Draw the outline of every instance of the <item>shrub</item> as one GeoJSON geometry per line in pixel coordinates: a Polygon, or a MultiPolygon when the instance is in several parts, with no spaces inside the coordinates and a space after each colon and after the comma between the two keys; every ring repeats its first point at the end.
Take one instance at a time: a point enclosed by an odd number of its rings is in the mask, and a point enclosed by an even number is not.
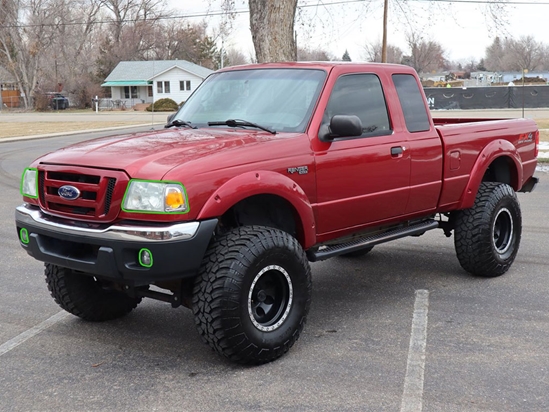
{"type": "Polygon", "coordinates": [[[34,105],[36,110],[39,111],[44,111],[51,110],[51,108],[49,104],[49,100],[46,94],[42,93],[37,93],[35,96],[34,101],[34,105]]]}
{"type": "Polygon", "coordinates": [[[173,100],[169,98],[163,98],[156,101],[152,104],[145,110],[150,111],[174,111],[178,110],[179,107],[177,103],[173,100]]]}

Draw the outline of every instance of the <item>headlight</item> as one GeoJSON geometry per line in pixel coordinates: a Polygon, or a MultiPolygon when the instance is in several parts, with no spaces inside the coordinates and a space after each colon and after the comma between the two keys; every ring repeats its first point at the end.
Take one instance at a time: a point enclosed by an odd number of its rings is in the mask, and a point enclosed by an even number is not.
{"type": "Polygon", "coordinates": [[[23,173],[21,181],[20,191],[23,196],[31,198],[38,198],[38,170],[34,168],[26,168],[23,173]]]}
{"type": "Polygon", "coordinates": [[[131,180],[125,194],[122,205],[122,209],[126,212],[172,213],[187,213],[189,210],[186,193],[184,186],[177,182],[146,181],[144,180],[131,180]]]}

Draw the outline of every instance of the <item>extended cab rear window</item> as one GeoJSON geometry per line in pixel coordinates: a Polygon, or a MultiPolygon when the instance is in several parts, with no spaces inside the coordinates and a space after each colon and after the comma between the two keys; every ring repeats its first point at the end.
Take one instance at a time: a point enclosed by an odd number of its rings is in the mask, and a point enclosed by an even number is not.
{"type": "Polygon", "coordinates": [[[429,131],[430,127],[429,117],[427,111],[423,98],[422,93],[414,76],[407,74],[393,74],[393,79],[405,119],[406,127],[409,132],[429,131]]]}
{"type": "Polygon", "coordinates": [[[331,94],[323,119],[323,123],[329,123],[331,118],[336,115],[354,115],[358,116],[362,123],[363,137],[382,135],[391,133],[388,112],[380,80],[375,74],[351,74],[338,77],[331,94]]]}

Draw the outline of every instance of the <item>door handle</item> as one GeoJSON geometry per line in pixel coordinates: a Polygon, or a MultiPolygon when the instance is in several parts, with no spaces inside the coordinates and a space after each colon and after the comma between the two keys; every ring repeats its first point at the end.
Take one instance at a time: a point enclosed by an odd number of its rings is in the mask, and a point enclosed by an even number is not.
{"type": "Polygon", "coordinates": [[[391,147],[391,156],[397,157],[402,155],[406,149],[405,147],[401,146],[391,147]]]}

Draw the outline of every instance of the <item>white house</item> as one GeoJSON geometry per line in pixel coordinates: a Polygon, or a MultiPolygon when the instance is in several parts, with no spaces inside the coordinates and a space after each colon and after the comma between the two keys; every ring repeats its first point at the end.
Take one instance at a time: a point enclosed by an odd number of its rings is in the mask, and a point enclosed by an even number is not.
{"type": "Polygon", "coordinates": [[[116,106],[128,108],[140,103],[151,103],[162,98],[170,98],[179,104],[185,101],[204,79],[213,71],[190,62],[182,60],[159,60],[155,61],[121,61],[108,76],[101,87],[111,87],[111,97],[116,106]]]}

